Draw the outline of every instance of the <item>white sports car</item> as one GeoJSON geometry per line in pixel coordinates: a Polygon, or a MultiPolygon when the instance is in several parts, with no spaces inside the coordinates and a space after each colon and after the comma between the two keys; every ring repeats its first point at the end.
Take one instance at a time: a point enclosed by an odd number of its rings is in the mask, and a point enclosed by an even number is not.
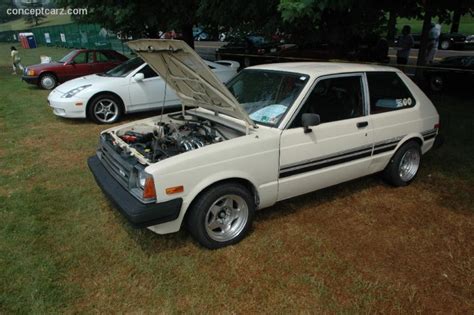
{"type": "MultiPolygon", "coordinates": [[[[48,96],[48,103],[52,108],[55,115],[68,118],[89,118],[98,123],[116,123],[124,113],[144,111],[160,108],[162,106],[173,106],[182,104],[173,89],[165,85],[165,81],[140,58],[134,58],[104,73],[85,76],[64,83],[55,88],[48,96]]],[[[238,62],[221,60],[217,62],[204,61],[223,83],[234,77],[240,66],[238,62]]]]}

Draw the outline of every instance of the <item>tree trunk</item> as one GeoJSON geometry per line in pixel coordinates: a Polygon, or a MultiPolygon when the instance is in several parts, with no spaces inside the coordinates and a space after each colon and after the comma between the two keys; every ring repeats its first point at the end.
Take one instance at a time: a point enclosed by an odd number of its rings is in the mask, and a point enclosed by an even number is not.
{"type": "MultiPolygon", "coordinates": [[[[421,35],[420,48],[418,53],[417,62],[417,66],[424,66],[426,63],[427,55],[428,51],[429,33],[431,26],[431,21],[433,13],[433,9],[432,9],[430,1],[426,0],[425,11],[423,22],[422,34],[421,35]]],[[[416,71],[416,80],[423,80],[423,69],[417,68],[416,71]]]]}
{"type": "Polygon", "coordinates": [[[187,24],[182,26],[182,31],[183,39],[190,47],[194,49],[194,43],[193,30],[193,25],[191,24],[187,24]]]}
{"type": "Polygon", "coordinates": [[[461,15],[461,10],[462,9],[458,8],[454,10],[452,19],[452,23],[450,32],[453,33],[457,33],[459,30],[461,15]]]}
{"type": "Polygon", "coordinates": [[[387,25],[387,41],[391,44],[393,44],[395,37],[396,33],[396,29],[397,13],[395,9],[391,9],[389,13],[389,19],[387,25]]]}

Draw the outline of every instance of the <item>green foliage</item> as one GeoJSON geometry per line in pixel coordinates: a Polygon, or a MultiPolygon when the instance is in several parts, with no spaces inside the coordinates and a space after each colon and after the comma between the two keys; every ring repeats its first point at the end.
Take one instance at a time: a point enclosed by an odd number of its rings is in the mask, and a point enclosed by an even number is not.
{"type": "Polygon", "coordinates": [[[12,1],[10,0],[0,0],[0,23],[3,23],[14,20],[18,18],[17,16],[7,14],[7,9],[16,7],[12,1]]]}
{"type": "MultiPolygon", "coordinates": [[[[38,26],[42,20],[43,20],[47,17],[46,16],[35,11],[35,12],[28,15],[25,15],[24,18],[26,24],[38,26]]],[[[24,4],[25,8],[27,8],[31,10],[38,9],[42,7],[42,4],[39,2],[32,2],[24,4]]]]}

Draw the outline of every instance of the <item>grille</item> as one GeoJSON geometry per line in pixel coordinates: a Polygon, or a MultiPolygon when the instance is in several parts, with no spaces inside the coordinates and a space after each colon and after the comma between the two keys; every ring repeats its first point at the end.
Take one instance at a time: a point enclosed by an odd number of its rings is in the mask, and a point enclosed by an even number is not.
{"type": "Polygon", "coordinates": [[[111,139],[107,139],[105,135],[100,136],[100,146],[98,152],[98,156],[102,162],[105,167],[114,178],[123,186],[129,190],[131,189],[133,172],[135,162],[131,161],[129,157],[122,157],[116,150],[113,144],[111,139]]]}

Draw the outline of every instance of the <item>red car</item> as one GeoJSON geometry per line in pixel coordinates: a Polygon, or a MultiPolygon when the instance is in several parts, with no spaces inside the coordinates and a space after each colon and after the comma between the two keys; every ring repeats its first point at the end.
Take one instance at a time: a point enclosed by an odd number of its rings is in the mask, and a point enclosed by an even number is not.
{"type": "Polygon", "coordinates": [[[22,76],[22,80],[28,83],[37,85],[45,89],[51,90],[58,84],[82,76],[92,74],[105,72],[113,68],[127,60],[128,58],[121,54],[113,50],[97,50],[80,49],[72,51],[58,61],[53,61],[49,63],[39,64],[26,67],[22,76]]]}

